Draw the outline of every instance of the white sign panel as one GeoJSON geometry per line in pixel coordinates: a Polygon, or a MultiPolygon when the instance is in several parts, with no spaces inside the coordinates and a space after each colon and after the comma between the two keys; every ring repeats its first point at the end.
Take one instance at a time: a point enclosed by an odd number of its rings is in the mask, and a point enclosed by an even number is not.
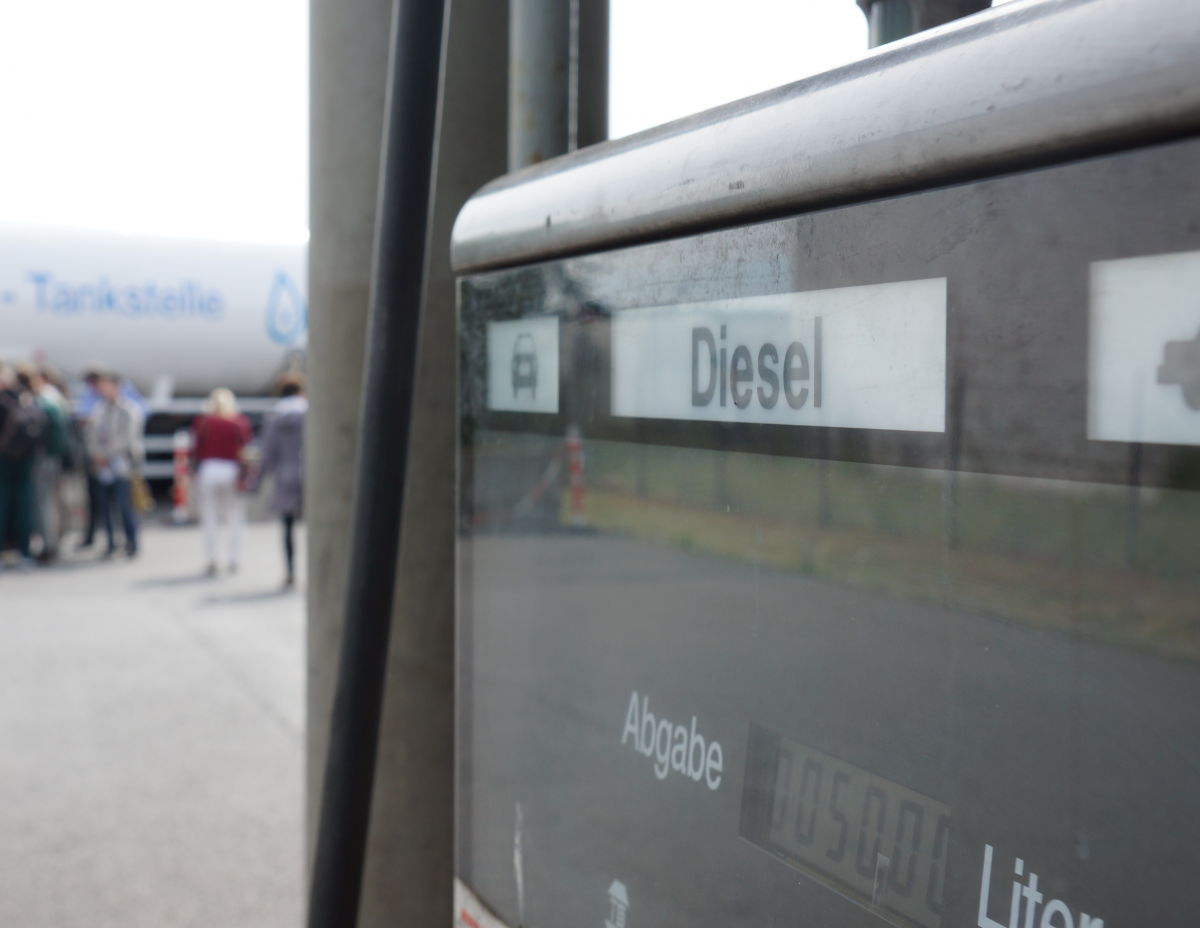
{"type": "Polygon", "coordinates": [[[511,321],[487,323],[488,379],[488,409],[500,411],[557,413],[559,408],[559,320],[556,315],[511,321]]]}
{"type": "Polygon", "coordinates": [[[945,430],[946,280],[940,278],[924,280],[763,296],[618,312],[613,317],[613,415],[633,417],[941,432],[945,430]]]}
{"type": "Polygon", "coordinates": [[[1090,276],[1089,418],[1088,435],[1093,440],[1200,445],[1200,251],[1093,263],[1090,276]]]}

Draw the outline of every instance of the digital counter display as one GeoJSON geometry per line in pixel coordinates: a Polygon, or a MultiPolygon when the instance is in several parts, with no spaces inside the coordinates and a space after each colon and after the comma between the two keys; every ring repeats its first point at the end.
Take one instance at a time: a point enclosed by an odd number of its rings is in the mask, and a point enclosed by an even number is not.
{"type": "Polygon", "coordinates": [[[896,924],[939,928],[951,809],[944,804],[805,745],[752,724],[749,738],[740,830],[746,840],[896,924]]]}

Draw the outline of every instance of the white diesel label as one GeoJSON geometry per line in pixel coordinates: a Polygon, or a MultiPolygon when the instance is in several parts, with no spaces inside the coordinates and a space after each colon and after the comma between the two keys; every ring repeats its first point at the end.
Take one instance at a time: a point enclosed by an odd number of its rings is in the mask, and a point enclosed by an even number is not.
{"type": "Polygon", "coordinates": [[[612,409],[614,416],[940,432],[945,430],[946,280],[934,279],[753,297],[615,312],[612,341],[612,409]]]}
{"type": "Polygon", "coordinates": [[[1200,251],[1092,263],[1090,278],[1089,416],[1088,437],[1093,440],[1200,445],[1200,251]]]}

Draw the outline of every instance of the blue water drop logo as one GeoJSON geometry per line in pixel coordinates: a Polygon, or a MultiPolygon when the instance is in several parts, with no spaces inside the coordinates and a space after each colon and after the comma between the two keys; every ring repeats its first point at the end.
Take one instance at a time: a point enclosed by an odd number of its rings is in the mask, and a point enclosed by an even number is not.
{"type": "Polygon", "coordinates": [[[276,272],[267,304],[265,318],[267,334],[275,342],[282,345],[292,345],[305,333],[307,325],[307,308],[296,286],[285,272],[276,272]]]}

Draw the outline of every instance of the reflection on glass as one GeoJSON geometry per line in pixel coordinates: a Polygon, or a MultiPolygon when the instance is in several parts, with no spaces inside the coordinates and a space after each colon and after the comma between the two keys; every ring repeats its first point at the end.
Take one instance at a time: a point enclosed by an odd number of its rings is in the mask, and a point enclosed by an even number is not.
{"type": "MultiPolygon", "coordinates": [[[[884,465],[819,461],[730,452],[591,441],[586,443],[586,521],[596,529],[755,564],[815,575],[908,599],[943,604],[1036,627],[1192,660],[1200,659],[1200,625],[1195,619],[1200,583],[1200,548],[1194,538],[1200,503],[1193,491],[1121,487],[1069,481],[962,473],[884,465]]],[[[480,454],[475,506],[477,520],[545,526],[570,520],[561,440],[483,432],[477,436],[480,454]],[[519,499],[507,499],[516,485],[528,490],[519,499]]]]}

